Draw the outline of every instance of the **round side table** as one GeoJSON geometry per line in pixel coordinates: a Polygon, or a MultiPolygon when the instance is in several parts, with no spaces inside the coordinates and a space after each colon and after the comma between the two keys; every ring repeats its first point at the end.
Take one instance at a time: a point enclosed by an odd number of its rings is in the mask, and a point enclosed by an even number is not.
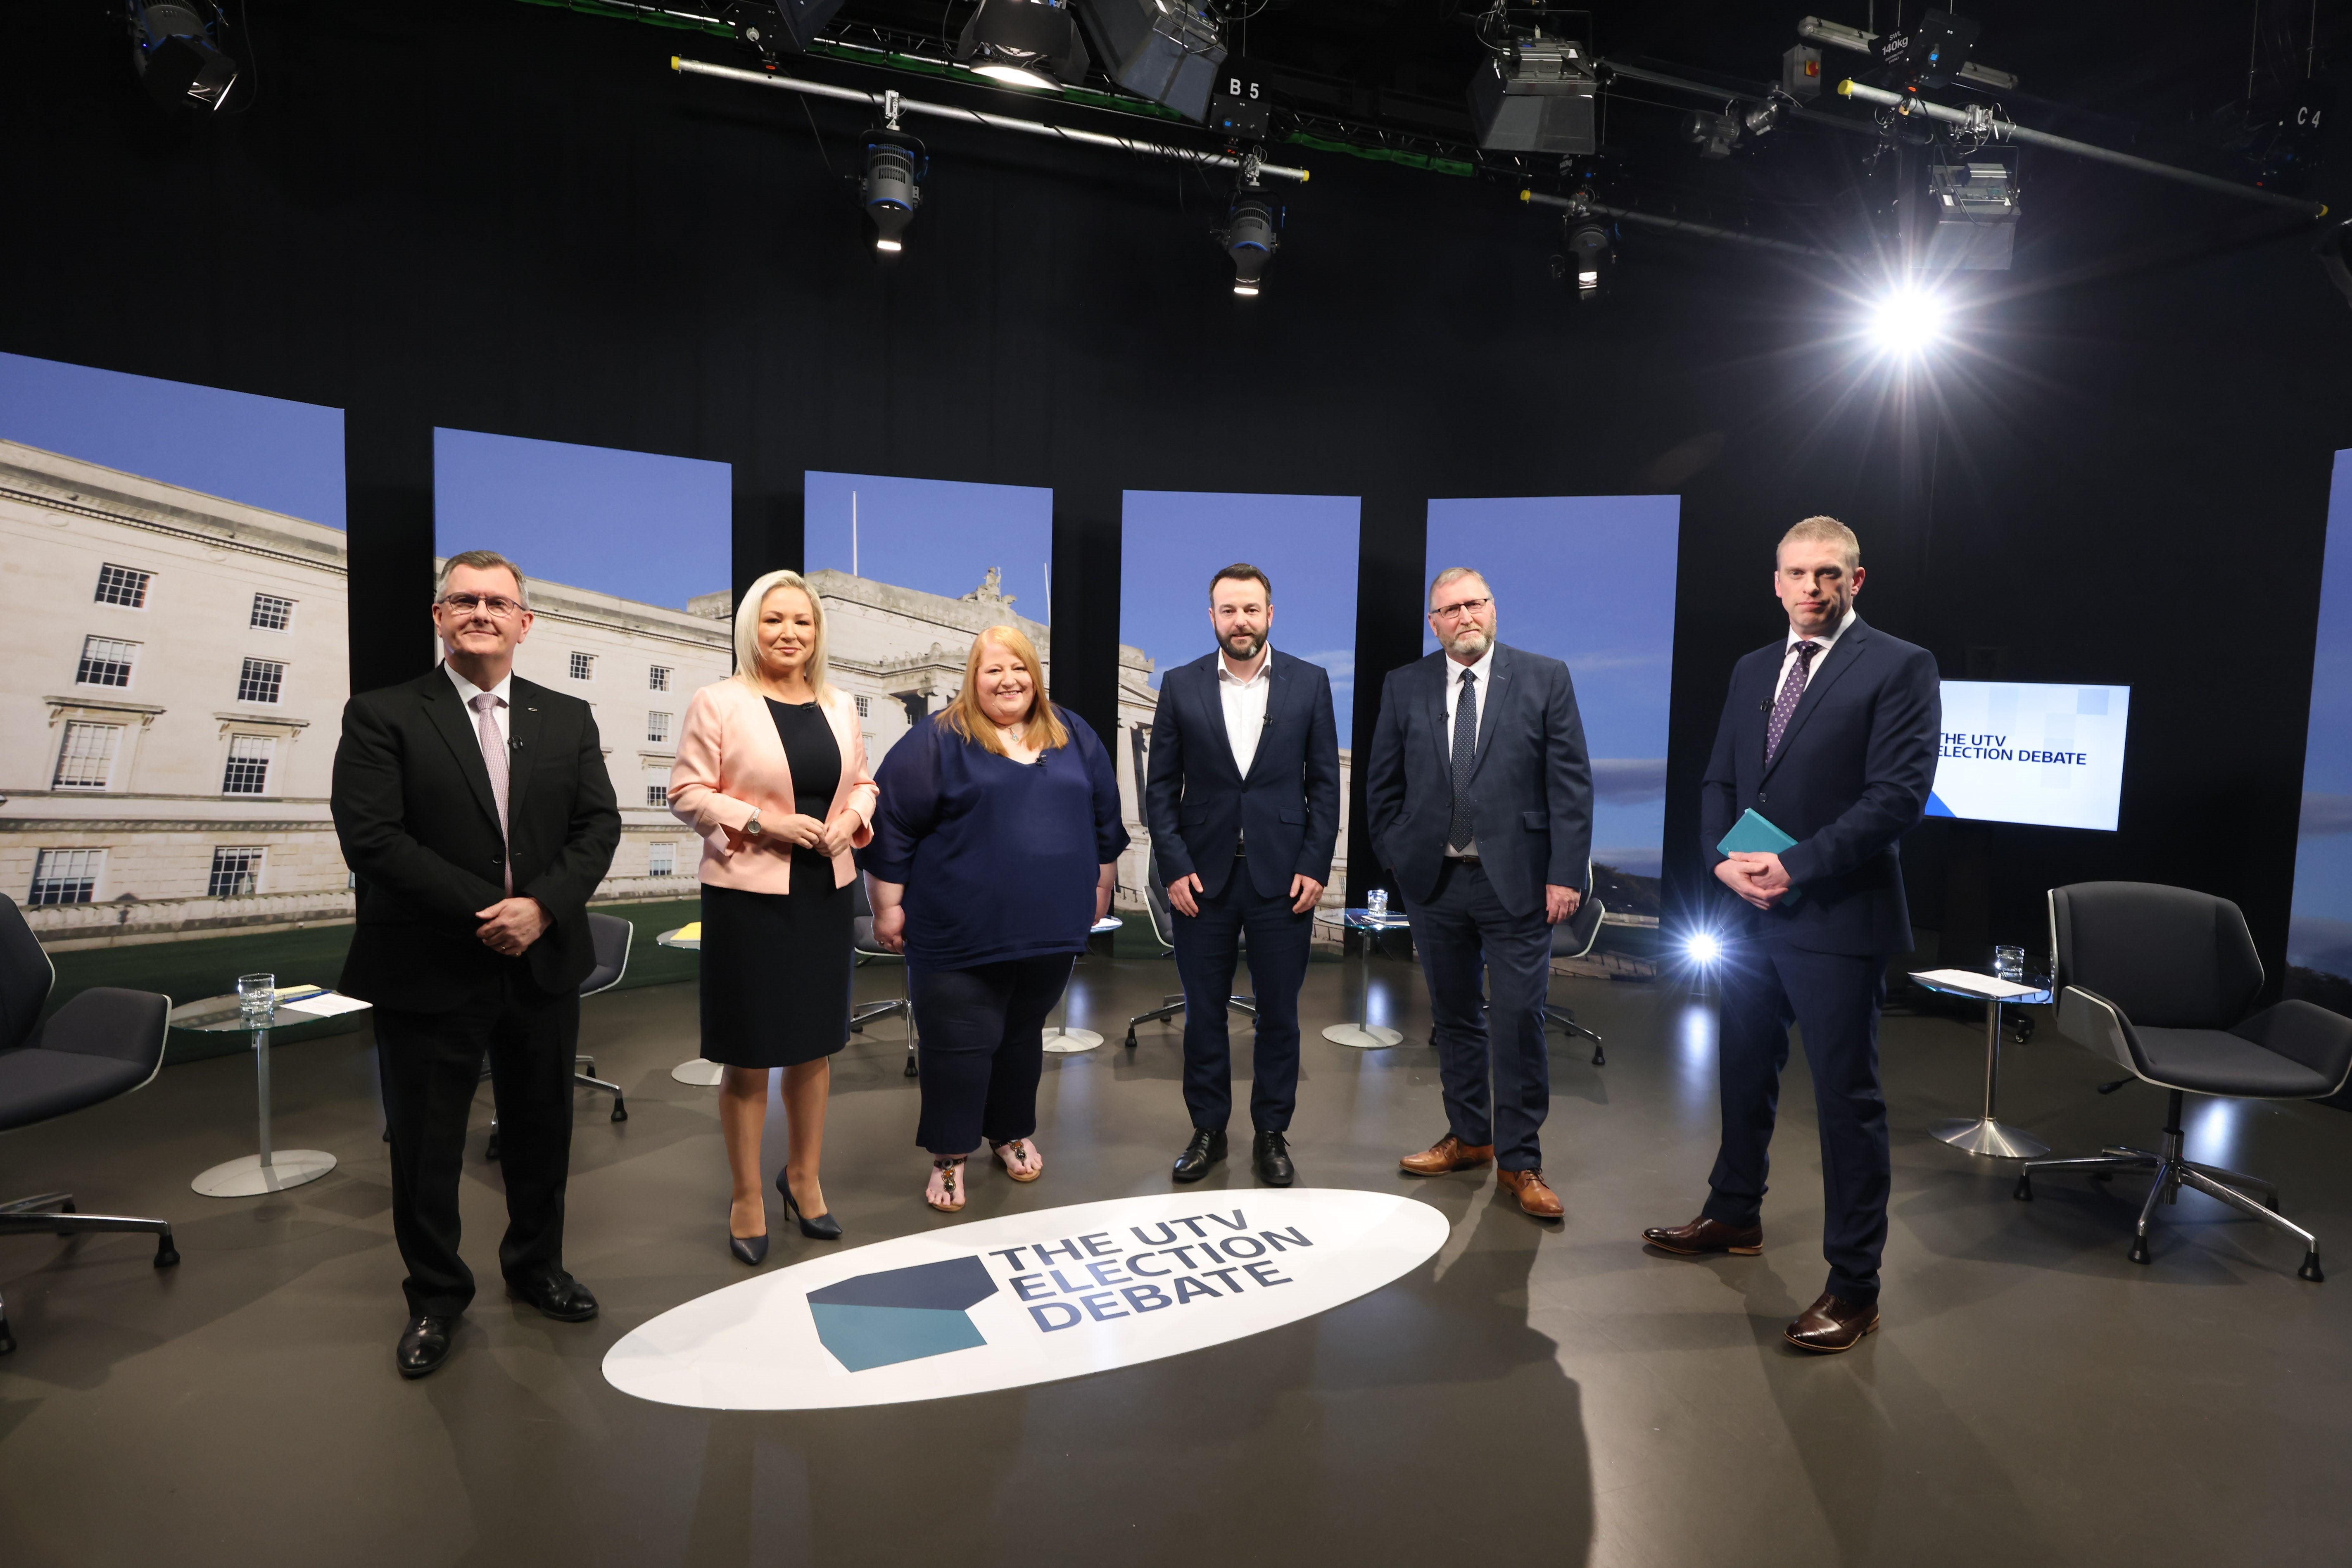
{"type": "MultiPolygon", "coordinates": [[[[724,1066],[698,1057],[673,1067],[670,1076],[676,1081],[697,1087],[716,1087],[723,1081],[725,1073],[724,1066]]],[[[700,921],[658,934],[657,944],[683,950],[698,952],[700,947],[700,921]]]]}
{"type": "MultiPolygon", "coordinates": [[[[1059,1025],[1047,1026],[1043,1032],[1045,1051],[1053,1054],[1076,1054],[1098,1048],[1104,1042],[1103,1035],[1091,1030],[1071,1028],[1059,1025]]],[[[1090,936],[1114,932],[1123,926],[1123,920],[1115,916],[1108,916],[1090,926],[1090,936]]],[[[1067,991],[1066,986],[1060,1009],[1066,1021],[1067,1012],[1067,991]]]]}
{"type": "Polygon", "coordinates": [[[1318,910],[1315,917],[1318,924],[1358,931],[1360,934],[1362,1021],[1328,1026],[1321,1033],[1330,1042],[1358,1048],[1383,1048],[1402,1044],[1401,1031],[1370,1023],[1370,966],[1372,946],[1381,931],[1410,928],[1408,919],[1401,914],[1374,915],[1367,909],[1347,909],[1336,911],[1318,910]]]}
{"type": "Polygon", "coordinates": [[[229,994],[174,1007],[169,1016],[169,1026],[211,1033],[244,1032],[249,1035],[256,1062],[257,1099],[258,1152],[208,1168],[192,1180],[192,1189],[205,1196],[240,1197],[278,1192],[315,1181],[336,1168],[336,1156],[319,1150],[274,1150],[271,1132],[270,1036],[272,1028],[328,1016],[303,1012],[298,1004],[278,1004],[269,1013],[248,1016],[241,1010],[238,997],[229,994]]]}
{"type": "Polygon", "coordinates": [[[1913,973],[1909,978],[1925,989],[1943,994],[1981,999],[1986,1008],[1986,1058],[1983,1110],[1978,1118],[1949,1119],[1931,1123],[1928,1130],[1939,1140],[1979,1156],[2010,1159],[2032,1159],[2049,1152],[2049,1145],[2000,1121],[1996,1113],[2000,1050],[2000,1016],[2002,1005],[2044,1004],[2052,999],[2048,977],[2035,976],[2011,982],[1991,975],[1973,976],[2000,986],[2022,985],[2027,988],[2000,996],[1928,973],[1913,973]]]}

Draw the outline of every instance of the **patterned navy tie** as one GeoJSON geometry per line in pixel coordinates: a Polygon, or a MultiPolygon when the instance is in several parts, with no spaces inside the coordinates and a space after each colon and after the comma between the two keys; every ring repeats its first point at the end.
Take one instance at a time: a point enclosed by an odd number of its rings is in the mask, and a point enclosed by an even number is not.
{"type": "Polygon", "coordinates": [[[1821,650],[1821,645],[1811,641],[1801,641],[1795,647],[1796,661],[1790,668],[1769,717],[1765,761],[1769,765],[1776,757],[1790,718],[1807,686],[1811,661],[1821,650]]]}
{"type": "Polygon", "coordinates": [[[1478,719],[1475,671],[1465,669],[1461,676],[1451,755],[1452,779],[1452,808],[1448,834],[1448,846],[1463,849],[1474,841],[1468,790],[1469,779],[1475,763],[1478,719]]]}

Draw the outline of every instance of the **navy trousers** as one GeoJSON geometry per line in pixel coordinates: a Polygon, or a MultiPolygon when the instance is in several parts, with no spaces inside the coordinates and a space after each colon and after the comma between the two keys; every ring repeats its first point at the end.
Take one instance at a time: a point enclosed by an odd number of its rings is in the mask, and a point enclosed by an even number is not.
{"type": "Polygon", "coordinates": [[[1430,996],[1444,1104],[1451,1133],[1466,1144],[1495,1146],[1497,1164],[1504,1170],[1530,1171],[1542,1168],[1538,1136],[1549,1105],[1549,1066],[1541,1011],[1548,992],[1552,933],[1540,908],[1523,916],[1509,913],[1496,896],[1482,867],[1448,860],[1433,898],[1407,910],[1430,996]]]}
{"type": "Polygon", "coordinates": [[[1042,1026],[1063,994],[1072,969],[1073,955],[1059,953],[984,963],[963,969],[932,970],[910,965],[909,981],[915,1017],[919,1020],[919,1114],[915,1139],[934,1156],[959,1157],[975,1151],[983,1140],[995,1144],[1033,1136],[1036,1129],[1036,1097],[1042,1073],[1042,1026]]]}
{"type": "Polygon", "coordinates": [[[1216,897],[1199,900],[1199,916],[1172,915],[1175,960],[1186,999],[1184,1096],[1194,1129],[1223,1132],[1231,1117],[1233,1098],[1229,999],[1246,932],[1246,955],[1256,1007],[1251,1114],[1254,1131],[1287,1131],[1294,1113],[1299,1068],[1298,995],[1309,959],[1314,913],[1293,914],[1287,891],[1269,899],[1257,894],[1244,865],[1236,863],[1216,897]]]}
{"type": "Polygon", "coordinates": [[[1769,1145],[1776,1120],[1780,1074],[1790,1055],[1789,1024],[1799,1026],[1815,1088],[1824,1183],[1824,1255],[1830,1266],[1827,1291],[1860,1304],[1878,1299],[1891,1170],[1887,1116],[1878,1074],[1877,1027],[1884,990],[1885,957],[1808,952],[1768,942],[1744,942],[1728,949],[1723,964],[1718,1055],[1722,1140],[1703,1215],[1725,1224],[1743,1226],[1758,1223],[1769,1170],[1769,1145]]]}

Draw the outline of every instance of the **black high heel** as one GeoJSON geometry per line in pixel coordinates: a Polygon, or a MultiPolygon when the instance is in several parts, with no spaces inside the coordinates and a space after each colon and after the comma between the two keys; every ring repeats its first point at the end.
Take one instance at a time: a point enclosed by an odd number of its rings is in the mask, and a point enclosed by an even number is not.
{"type": "Polygon", "coordinates": [[[790,1188],[785,1170],[779,1169],[775,1184],[782,1196],[787,1217],[795,1219],[803,1235],[809,1238],[820,1240],[838,1240],[843,1235],[842,1226],[829,1214],[810,1217],[802,1211],[790,1188]]]}
{"type": "Polygon", "coordinates": [[[763,1262],[768,1251],[769,1237],[766,1233],[751,1237],[736,1237],[731,1232],[731,1214],[729,1244],[730,1252],[737,1260],[748,1266],[755,1267],[763,1262]]]}

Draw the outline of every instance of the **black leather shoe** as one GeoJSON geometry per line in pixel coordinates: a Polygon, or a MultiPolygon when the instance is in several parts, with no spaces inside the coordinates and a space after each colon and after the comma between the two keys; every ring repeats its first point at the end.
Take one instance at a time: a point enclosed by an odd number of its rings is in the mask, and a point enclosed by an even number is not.
{"type": "Polygon", "coordinates": [[[730,1252],[735,1258],[745,1265],[756,1267],[763,1261],[767,1254],[769,1238],[766,1233],[751,1237],[734,1237],[730,1232],[729,1243],[730,1252]]]}
{"type": "Polygon", "coordinates": [[[598,1302],[584,1285],[566,1275],[557,1279],[536,1281],[527,1286],[509,1283],[509,1297],[536,1308],[545,1316],[563,1321],[583,1321],[597,1316],[598,1302]]]}
{"type": "Polygon", "coordinates": [[[428,1375],[441,1366],[450,1354],[453,1321],[444,1317],[420,1316],[411,1320],[401,1336],[395,1350],[395,1364],[402,1377],[412,1380],[428,1375]]]}
{"type": "Polygon", "coordinates": [[[1173,1163],[1172,1178],[1179,1183],[1191,1183],[1202,1179],[1213,1164],[1222,1162],[1227,1154],[1227,1136],[1221,1131],[1197,1130],[1190,1142],[1173,1163]]]}
{"type": "Polygon", "coordinates": [[[1296,1173],[1283,1132],[1262,1131],[1256,1133],[1254,1142],[1254,1164],[1262,1182],[1268,1186],[1289,1187],[1295,1180],[1296,1173]]]}
{"type": "Polygon", "coordinates": [[[779,1168],[775,1184],[781,1194],[787,1217],[795,1219],[802,1233],[805,1237],[821,1240],[837,1240],[844,1235],[841,1226],[829,1213],[814,1216],[806,1215],[791,1191],[785,1170],[779,1168]]]}

